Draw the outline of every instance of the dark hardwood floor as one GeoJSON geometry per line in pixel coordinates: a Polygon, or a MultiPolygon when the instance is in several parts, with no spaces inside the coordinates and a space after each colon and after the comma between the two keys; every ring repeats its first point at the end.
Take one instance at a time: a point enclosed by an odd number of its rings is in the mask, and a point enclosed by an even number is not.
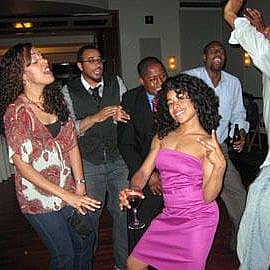
{"type": "MultiPolygon", "coordinates": [[[[48,253],[38,237],[19,210],[15,195],[13,181],[9,180],[0,184],[0,270],[44,270],[48,268],[48,253]]],[[[238,261],[236,256],[229,250],[232,227],[226,211],[223,202],[218,200],[220,208],[220,221],[212,249],[207,264],[207,270],[234,270],[238,269],[238,261]]],[[[95,257],[94,270],[108,270],[113,269],[114,262],[112,248],[112,221],[107,211],[105,211],[101,219],[101,226],[99,240],[100,244],[95,257]]],[[[258,166],[263,158],[265,153],[255,149],[252,153],[244,153],[240,156],[233,157],[241,173],[246,187],[253,180],[258,170],[258,166]]]]}

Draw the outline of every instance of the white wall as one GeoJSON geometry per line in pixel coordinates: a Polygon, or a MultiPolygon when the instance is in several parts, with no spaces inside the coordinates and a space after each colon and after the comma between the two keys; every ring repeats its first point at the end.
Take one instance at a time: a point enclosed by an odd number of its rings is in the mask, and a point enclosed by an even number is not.
{"type": "Polygon", "coordinates": [[[120,32],[121,54],[123,77],[126,83],[129,88],[134,87],[138,85],[138,77],[136,69],[137,64],[140,60],[139,38],[161,38],[161,55],[163,63],[166,65],[166,58],[171,55],[177,56],[178,66],[180,62],[180,44],[179,25],[178,4],[178,0],[172,0],[168,1],[158,0],[111,0],[109,4],[109,9],[119,10],[120,26],[120,32]],[[154,16],[154,25],[148,25],[144,24],[144,18],[146,15],[150,15],[154,16]]]}

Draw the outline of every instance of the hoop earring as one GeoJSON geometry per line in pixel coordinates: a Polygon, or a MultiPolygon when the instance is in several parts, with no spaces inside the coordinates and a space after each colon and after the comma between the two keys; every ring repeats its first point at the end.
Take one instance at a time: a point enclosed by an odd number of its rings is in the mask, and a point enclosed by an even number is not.
{"type": "Polygon", "coordinates": [[[27,80],[23,79],[23,83],[24,87],[31,85],[29,84],[31,83],[27,80]]]}

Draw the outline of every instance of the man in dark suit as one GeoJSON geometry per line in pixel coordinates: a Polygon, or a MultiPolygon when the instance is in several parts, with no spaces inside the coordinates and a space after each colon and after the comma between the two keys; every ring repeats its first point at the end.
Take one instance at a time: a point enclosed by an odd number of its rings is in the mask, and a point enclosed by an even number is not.
{"type": "MultiPolygon", "coordinates": [[[[139,62],[137,68],[141,85],[138,87],[130,90],[125,93],[122,98],[122,107],[130,116],[130,120],[126,123],[118,123],[118,144],[121,154],[128,166],[130,179],[142,164],[150,149],[152,139],[154,135],[153,126],[153,121],[154,99],[157,93],[161,88],[162,83],[166,80],[167,76],[166,70],[161,61],[154,57],[146,57],[139,62]]],[[[146,225],[144,229],[136,230],[129,230],[129,251],[131,252],[134,247],[147,228],[150,224],[152,219],[159,213],[163,207],[162,191],[158,172],[155,170],[149,179],[148,184],[144,189],[145,198],[142,202],[138,210],[139,217],[146,225]]]]}

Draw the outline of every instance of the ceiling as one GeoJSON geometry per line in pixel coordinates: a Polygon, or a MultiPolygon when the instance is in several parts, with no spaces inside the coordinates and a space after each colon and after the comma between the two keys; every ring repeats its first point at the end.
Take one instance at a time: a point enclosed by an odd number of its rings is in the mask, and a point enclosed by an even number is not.
{"type": "Polygon", "coordinates": [[[227,0],[179,0],[180,3],[184,2],[187,3],[207,3],[205,2],[210,3],[220,3],[227,2],[227,0]]]}
{"type": "Polygon", "coordinates": [[[227,1],[228,0],[179,0],[180,7],[195,7],[199,8],[214,7],[223,7],[227,1]]]}
{"type": "Polygon", "coordinates": [[[6,5],[1,6],[0,13],[0,37],[3,38],[30,36],[66,35],[66,33],[76,32],[77,34],[89,32],[89,29],[112,27],[113,23],[113,11],[109,11],[103,8],[71,3],[55,2],[51,1],[23,0],[7,0],[6,5]],[[27,24],[32,26],[27,27],[25,25],[27,24]]]}
{"type": "Polygon", "coordinates": [[[9,18],[40,17],[50,17],[73,16],[77,16],[83,14],[83,15],[99,13],[108,11],[102,8],[88,6],[84,5],[69,3],[54,2],[50,1],[51,2],[45,1],[35,1],[13,0],[6,1],[6,5],[1,5],[0,14],[0,18],[9,18]]]}
{"type": "MultiPolygon", "coordinates": [[[[39,1],[31,0],[33,1],[25,0],[5,0],[6,5],[1,5],[0,14],[0,18],[10,18],[21,17],[19,18],[28,17],[33,17],[44,16],[48,17],[53,16],[75,16],[78,14],[100,13],[108,11],[102,8],[92,6],[70,3],[57,2],[49,1],[39,1]]],[[[179,0],[180,4],[189,5],[194,5],[198,6],[203,5],[214,5],[221,4],[228,1],[226,0],[179,0]]],[[[128,1],[133,1],[131,0],[125,0],[128,1]]]]}
{"type": "MultiPolygon", "coordinates": [[[[0,18],[9,18],[40,17],[45,17],[74,16],[84,14],[86,15],[89,14],[106,12],[108,10],[101,8],[92,6],[70,3],[57,2],[49,1],[39,1],[31,0],[33,1],[25,0],[7,0],[5,5],[1,5],[0,14],[0,18]]],[[[214,5],[224,4],[228,0],[179,0],[180,5],[192,5],[197,6],[214,5]]]]}

